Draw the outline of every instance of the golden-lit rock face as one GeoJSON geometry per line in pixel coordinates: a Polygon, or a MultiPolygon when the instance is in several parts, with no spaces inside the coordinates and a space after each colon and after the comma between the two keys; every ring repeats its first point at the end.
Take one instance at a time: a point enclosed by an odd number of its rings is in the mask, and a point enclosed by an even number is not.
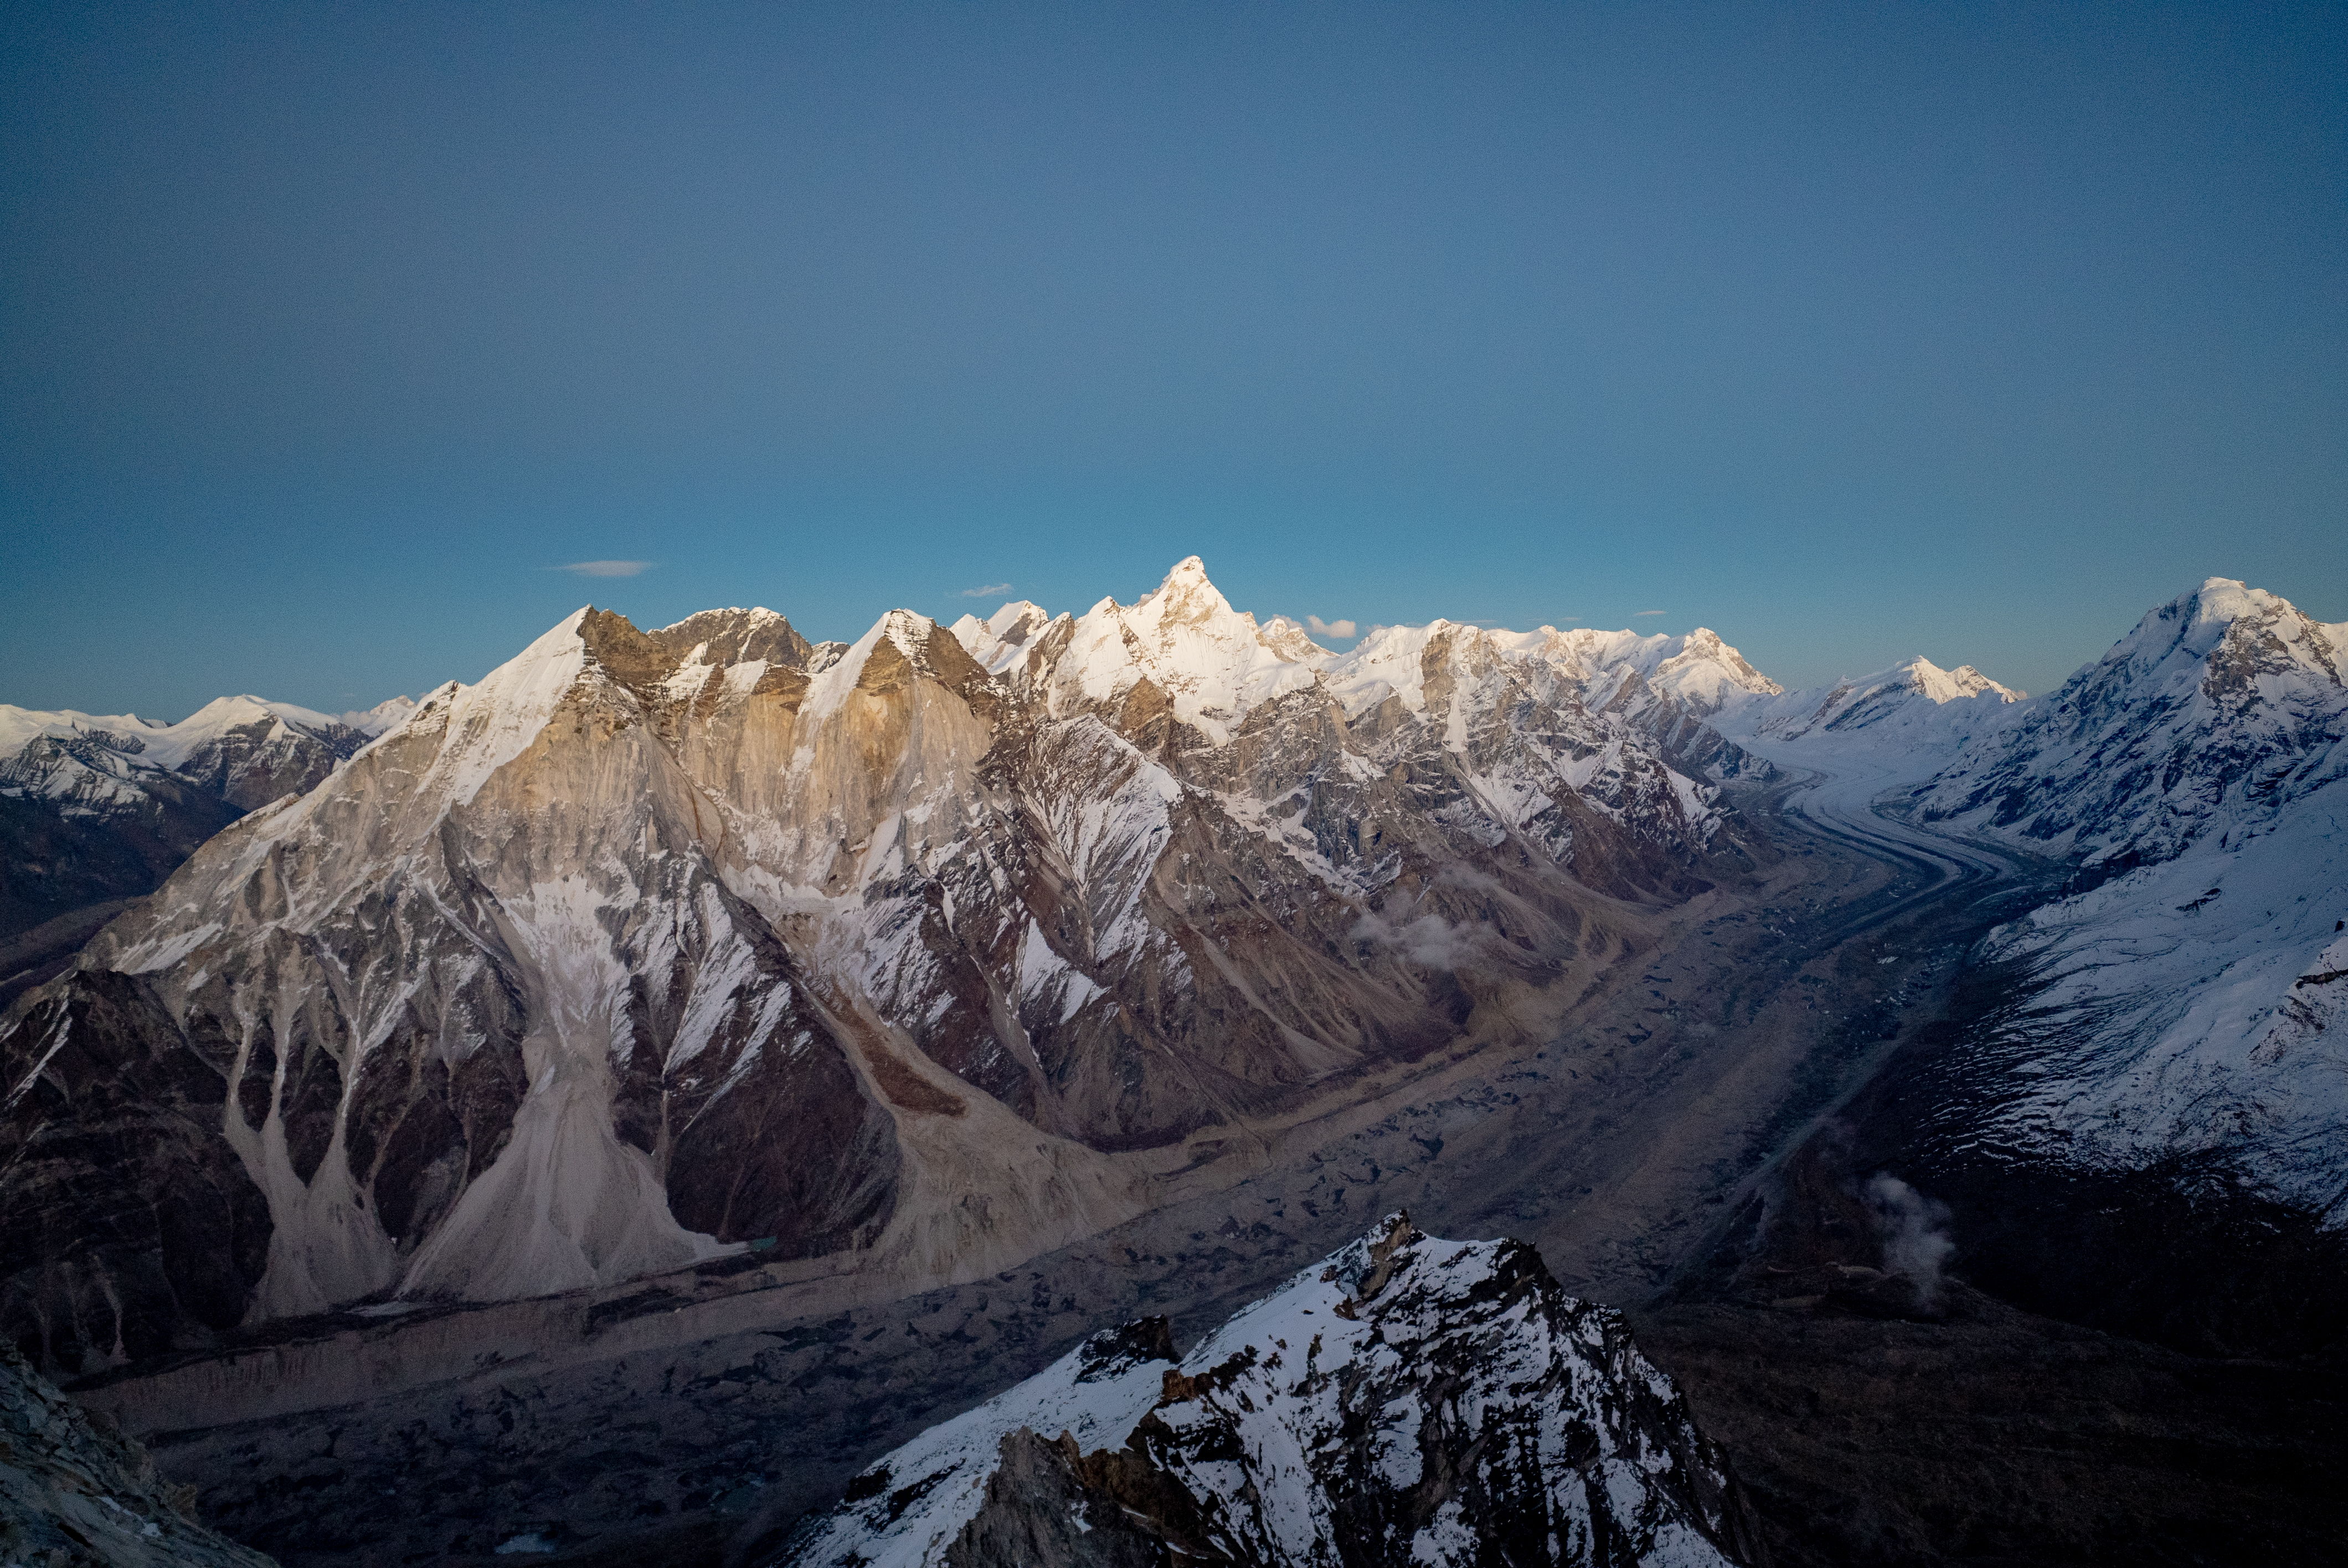
{"type": "Polygon", "coordinates": [[[11,1202],[71,1206],[5,1286],[12,1330],[32,1322],[58,1363],[103,1359],[386,1294],[495,1299],[606,1284],[742,1250],[963,1279],[1113,1224],[1151,1204],[1154,1184],[1243,1133],[1465,1037],[1540,1028],[1696,877],[1720,821],[1709,800],[1621,717],[1591,711],[1566,664],[1443,622],[1346,685],[1296,628],[1237,615],[1188,562],[1156,596],[1069,619],[947,629],[897,610],[852,645],[811,645],[768,610],[713,610],[650,634],[605,611],[582,610],[477,686],[445,688],[321,784],[224,831],[5,1025],[11,1202]]]}

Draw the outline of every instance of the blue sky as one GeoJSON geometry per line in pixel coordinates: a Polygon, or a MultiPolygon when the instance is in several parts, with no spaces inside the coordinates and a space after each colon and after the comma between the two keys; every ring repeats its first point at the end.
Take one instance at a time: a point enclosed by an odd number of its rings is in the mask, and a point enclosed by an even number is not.
{"type": "Polygon", "coordinates": [[[2206,575],[2241,576],[2333,620],[2348,615],[2348,18],[2342,6],[1002,5],[706,6],[8,7],[0,53],[0,702],[175,716],[230,690],[337,708],[482,672],[582,600],[659,624],[711,604],[767,603],[815,636],[850,637],[896,604],[951,619],[994,583],[1057,610],[1137,595],[1192,552],[1242,608],[1369,622],[1453,619],[1717,630],[1788,684],[1877,668],[1913,651],[2039,690],[2206,575]],[[554,568],[597,559],[653,563],[635,576],[586,579],[554,568]]]}

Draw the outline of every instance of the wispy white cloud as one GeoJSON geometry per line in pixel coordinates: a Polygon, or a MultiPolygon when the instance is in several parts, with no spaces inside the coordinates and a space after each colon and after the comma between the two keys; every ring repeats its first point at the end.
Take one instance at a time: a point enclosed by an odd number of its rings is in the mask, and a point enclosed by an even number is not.
{"type": "Polygon", "coordinates": [[[1304,620],[1311,634],[1339,639],[1353,639],[1356,634],[1356,624],[1351,618],[1324,622],[1318,615],[1308,615],[1304,620]]]}
{"type": "Polygon", "coordinates": [[[584,577],[598,578],[622,578],[637,576],[649,569],[655,563],[640,560],[602,559],[570,563],[552,569],[584,577]]]}
{"type": "Polygon", "coordinates": [[[1496,932],[1488,923],[1456,927],[1434,912],[1411,917],[1411,907],[1406,904],[1398,910],[1373,910],[1365,914],[1350,930],[1353,939],[1395,954],[1412,964],[1437,969],[1452,969],[1475,954],[1478,948],[1498,940],[1496,932]]]}
{"type": "Polygon", "coordinates": [[[1649,610],[1634,612],[1633,618],[1639,618],[1665,615],[1666,611],[1660,610],[1649,610]]]}
{"type": "Polygon", "coordinates": [[[1008,594],[1014,586],[1008,581],[1003,583],[975,587],[960,590],[958,596],[967,599],[982,599],[1008,594]]]}

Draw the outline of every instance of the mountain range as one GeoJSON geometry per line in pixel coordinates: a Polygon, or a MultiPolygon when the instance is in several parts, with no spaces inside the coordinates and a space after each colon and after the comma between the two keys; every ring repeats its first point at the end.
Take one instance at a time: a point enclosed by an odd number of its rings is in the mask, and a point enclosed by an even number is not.
{"type": "MultiPolygon", "coordinates": [[[[451,1334],[502,1302],[622,1299],[643,1280],[695,1280],[695,1301],[768,1289],[855,1304],[971,1287],[1320,1163],[1420,1096],[1539,1077],[1550,1097],[1673,1093],[1679,1073],[1723,1073],[1707,1100],[1623,1100],[1643,1173],[1678,1143],[1669,1221],[1616,1218],[1589,1184],[1542,1225],[1647,1226],[1588,1245],[1695,1255],[1712,1244],[1684,1204],[1739,1206],[1886,1057],[1825,1040],[1931,1042],[1931,1091],[1900,1127],[2026,1169],[2142,1172],[2201,1159],[2327,1226],[2348,1202],[2348,1084],[2333,1054],[2348,912],[2336,819],[2348,763],[2348,626],[2316,623],[2277,597],[2219,579],[2154,610],[2106,657],[2040,698],[1919,659],[1872,677],[1789,693],[1715,635],[1380,626],[1343,652],[1230,605],[1194,557],[1138,600],[1056,616],[1025,601],[951,625],[893,610],[853,643],[811,643],[772,610],[716,609],[655,630],[583,608],[485,678],[342,718],[227,698],[177,726],[0,709],[11,919],[103,919],[31,967],[0,1024],[0,1322],[45,1369],[137,1393],[143,1368],[226,1357],[291,1333],[451,1334]],[[1938,1036],[1900,1017],[1947,1002],[1955,963],[2013,979],[2006,1001],[1938,1036]]],[[[1507,1172],[1546,1135],[1511,1091],[1488,1114],[1514,1143],[1437,1194],[1479,1214],[1527,1211],[1507,1172]]],[[[1107,1507],[1093,1453],[1026,1419],[1022,1463],[1080,1514],[1107,1507]]],[[[1149,1450],[1148,1485],[1214,1520],[1242,1484],[1168,1437],[1149,1450]]],[[[1537,1258],[1468,1250],[1457,1268],[1507,1271],[1553,1325],[1581,1321],[1537,1258]]],[[[1670,1504],[1703,1547],[1624,1549],[1630,1562],[1745,1552],[1692,1491],[1670,1504]]],[[[1575,1528],[1629,1542],[1660,1517],[1612,1492],[1575,1528]]],[[[1933,1272],[1876,1249],[1895,1317],[1919,1310],[1933,1272]]],[[[1605,1403],[1644,1376],[1610,1349],[1606,1370],[1556,1374],[1605,1403]]],[[[1097,1379],[1097,1345],[1059,1363],[1053,1388],[1097,1379]]],[[[1263,1522],[1232,1560],[1285,1562],[1263,1522]]],[[[1295,1248],[1348,1220],[1314,1204],[1295,1248]]],[[[1852,1199],[1860,1229],[1894,1225],[1891,1207],[1852,1199]]],[[[1346,1466],[1383,1464],[1349,1428],[1346,1466]]]]}

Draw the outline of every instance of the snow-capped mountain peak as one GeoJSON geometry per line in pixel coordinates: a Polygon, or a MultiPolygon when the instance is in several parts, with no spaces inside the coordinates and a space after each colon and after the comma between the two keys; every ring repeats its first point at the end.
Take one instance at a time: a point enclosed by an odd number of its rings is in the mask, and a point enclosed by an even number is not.
{"type": "MultiPolygon", "coordinates": [[[[2018,689],[2007,687],[1987,676],[1972,665],[1966,664],[1945,673],[1953,691],[1952,695],[1942,696],[1928,692],[1935,700],[1943,702],[1994,692],[2007,702],[2025,701],[2027,693],[2018,689]]],[[[1928,662],[1920,657],[1916,664],[1929,668],[1928,662]]]]}
{"type": "Polygon", "coordinates": [[[1797,740],[1814,735],[1875,732],[1900,735],[1901,745],[1950,748],[1978,730],[2003,723],[2009,708],[2024,700],[2024,693],[1993,681],[1969,664],[1949,671],[1919,656],[1871,674],[1840,681],[1829,686],[1729,704],[1715,721],[1725,733],[1739,737],[1797,740]]]}
{"type": "Polygon", "coordinates": [[[1923,818],[2082,863],[2097,876],[1996,933],[1987,950],[2035,974],[2027,1071],[1999,1102],[1995,1136],[2082,1163],[2141,1164],[2181,1152],[2216,1153],[2336,1225],[2347,1204],[2340,1157],[2348,1110],[2334,1034],[2341,1025],[2343,888],[2348,888],[2348,691],[2342,679],[2348,625],[2318,623],[2279,596],[2215,578],[2148,613],[2101,659],[1963,748],[1916,795],[1923,818]]]}
{"type": "Polygon", "coordinates": [[[2016,722],[1977,736],[1920,797],[1928,817],[2013,836],[2044,850],[2080,852],[2100,862],[2167,859],[2206,833],[2253,829],[2291,802],[2348,773],[2348,687],[2343,680],[2348,626],[2318,623],[2278,596],[2225,579],[2213,579],[2148,613],[2108,653],[2020,712],[2016,722]]]}
{"type": "Polygon", "coordinates": [[[1971,665],[1961,665],[1952,671],[1943,670],[1920,655],[1857,684],[1868,687],[1892,688],[1902,686],[1920,694],[1934,703],[1946,703],[1993,693],[2003,702],[2020,702],[2025,694],[1993,681],[1971,665]]]}
{"type": "Polygon", "coordinates": [[[992,674],[1004,674],[1024,662],[1053,625],[1071,618],[1055,618],[1031,600],[1008,601],[984,620],[965,613],[948,629],[978,662],[992,674]]]}
{"type": "Polygon", "coordinates": [[[427,721],[438,726],[443,738],[423,780],[424,790],[456,804],[469,802],[496,770],[522,752],[539,733],[590,661],[582,629],[592,608],[582,606],[475,685],[447,687],[427,698],[402,730],[414,736],[427,721]]]}
{"type": "Polygon", "coordinates": [[[403,723],[417,705],[414,699],[403,694],[386,700],[369,709],[350,711],[340,715],[341,722],[355,731],[370,738],[381,735],[403,723]]]}
{"type": "Polygon", "coordinates": [[[1293,639],[1274,634],[1284,649],[1267,638],[1251,613],[1236,611],[1208,578],[1201,561],[1194,555],[1177,564],[1157,589],[1128,607],[1105,599],[1075,622],[1067,650],[1053,671],[1054,712],[1121,702],[1147,683],[1169,704],[1173,716],[1219,745],[1226,743],[1249,709],[1313,684],[1313,663],[1295,649],[1293,639]]]}
{"type": "Polygon", "coordinates": [[[1671,1382],[1638,1352],[1614,1312],[1567,1297],[1530,1248],[1511,1241],[1453,1243],[1424,1236],[1399,1214],[1245,1308],[1177,1361],[1162,1318],[1098,1334],[1028,1381],[902,1445],[855,1480],[839,1506],[803,1523],[778,1560],[794,1568],[855,1563],[872,1568],[1006,1568],[1036,1562],[1208,1562],[1456,1567],[1491,1562],[1582,1562],[1725,1568],[1727,1480],[1671,1382]]]}
{"type": "Polygon", "coordinates": [[[1742,695],[1775,696],[1784,689],[1750,664],[1740,652],[1708,628],[1698,627],[1681,639],[1679,649],[1661,661],[1646,679],[1657,690],[1684,702],[1701,712],[1714,712],[1742,695]]]}

